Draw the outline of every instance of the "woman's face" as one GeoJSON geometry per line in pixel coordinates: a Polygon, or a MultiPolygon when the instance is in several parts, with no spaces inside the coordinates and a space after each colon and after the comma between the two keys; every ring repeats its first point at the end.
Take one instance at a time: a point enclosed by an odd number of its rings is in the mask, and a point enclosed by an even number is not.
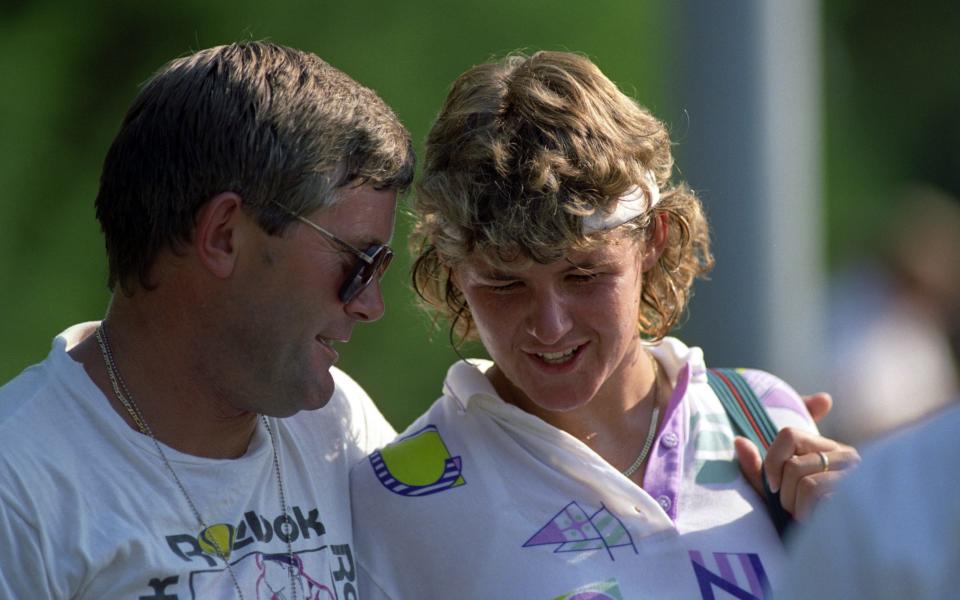
{"type": "Polygon", "coordinates": [[[614,395],[624,390],[632,369],[643,357],[638,332],[638,316],[642,283],[641,246],[626,234],[613,234],[601,245],[585,251],[568,251],[564,260],[544,265],[532,261],[496,266],[481,254],[473,254],[454,269],[454,280],[465,296],[481,339],[511,389],[498,389],[508,400],[531,412],[573,410],[584,406],[599,394],[614,395]]]}

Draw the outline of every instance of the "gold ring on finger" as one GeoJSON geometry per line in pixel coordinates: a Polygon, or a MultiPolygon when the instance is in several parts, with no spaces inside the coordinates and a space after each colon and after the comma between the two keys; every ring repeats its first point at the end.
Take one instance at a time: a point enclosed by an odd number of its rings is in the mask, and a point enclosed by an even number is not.
{"type": "Polygon", "coordinates": [[[822,451],[817,453],[819,457],[822,469],[822,472],[826,472],[830,470],[830,462],[828,457],[826,453],[822,451]]]}

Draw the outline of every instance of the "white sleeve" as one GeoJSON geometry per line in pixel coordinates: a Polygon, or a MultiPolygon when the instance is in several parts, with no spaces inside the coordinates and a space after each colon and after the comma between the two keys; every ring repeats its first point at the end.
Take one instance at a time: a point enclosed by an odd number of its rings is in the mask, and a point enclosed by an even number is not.
{"type": "Polygon", "coordinates": [[[374,450],[383,446],[392,441],[397,435],[395,430],[385,418],[361,386],[348,375],[333,367],[332,371],[339,393],[343,394],[350,416],[350,427],[352,436],[361,454],[355,460],[360,460],[374,450]]]}
{"type": "Polygon", "coordinates": [[[358,597],[367,600],[391,600],[391,598],[380,586],[376,584],[367,571],[362,565],[358,563],[358,597]]]}
{"type": "Polygon", "coordinates": [[[53,588],[48,567],[45,560],[40,533],[10,505],[6,499],[0,499],[0,577],[0,598],[50,598],[65,596],[53,588]]]}

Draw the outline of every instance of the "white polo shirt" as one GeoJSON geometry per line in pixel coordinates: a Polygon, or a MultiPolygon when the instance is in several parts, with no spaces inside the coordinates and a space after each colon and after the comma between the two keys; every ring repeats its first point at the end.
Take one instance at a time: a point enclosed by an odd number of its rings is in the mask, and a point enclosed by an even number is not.
{"type": "MultiPolygon", "coordinates": [[[[708,385],[702,352],[670,337],[651,349],[670,377],[674,389],[651,453],[642,489],[579,440],[500,399],[483,373],[493,364],[487,361],[458,362],[449,369],[443,396],[396,441],[352,468],[351,487],[360,591],[363,598],[519,598],[528,599],[765,597],[783,567],[784,550],[761,499],[743,478],[734,459],[733,431],[720,403],[708,385]]],[[[759,371],[743,372],[778,425],[816,430],[798,395],[779,379],[759,371]]]]}

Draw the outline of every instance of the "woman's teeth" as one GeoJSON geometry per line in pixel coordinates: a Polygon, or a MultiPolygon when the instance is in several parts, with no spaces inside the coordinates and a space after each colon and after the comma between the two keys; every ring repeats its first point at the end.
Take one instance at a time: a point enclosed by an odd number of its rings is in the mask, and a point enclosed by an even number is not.
{"type": "Polygon", "coordinates": [[[559,352],[537,353],[537,356],[546,362],[552,364],[557,364],[565,362],[570,359],[579,347],[578,346],[565,351],[559,352]]]}

